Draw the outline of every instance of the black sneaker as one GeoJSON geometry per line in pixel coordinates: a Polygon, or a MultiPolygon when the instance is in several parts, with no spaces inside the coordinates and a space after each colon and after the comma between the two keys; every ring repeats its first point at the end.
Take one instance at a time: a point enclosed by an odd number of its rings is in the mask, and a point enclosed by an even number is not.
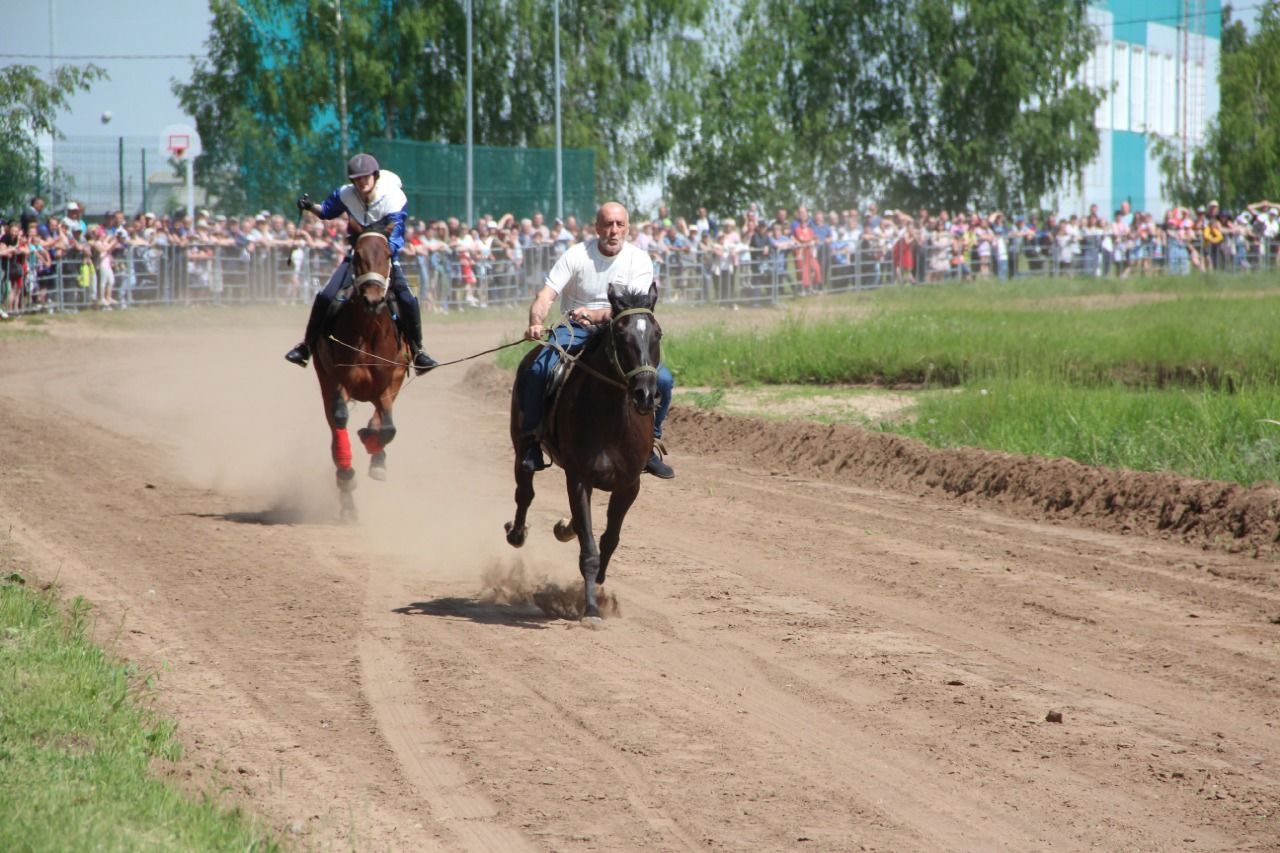
{"type": "Polygon", "coordinates": [[[662,479],[674,479],[675,473],[671,466],[664,462],[659,451],[655,448],[645,466],[644,471],[662,479]]]}
{"type": "Polygon", "coordinates": [[[438,362],[427,354],[425,351],[420,350],[415,356],[413,360],[413,365],[416,375],[421,375],[438,366],[438,362]]]}
{"type": "Polygon", "coordinates": [[[289,351],[285,356],[286,360],[301,367],[306,367],[311,354],[309,348],[305,342],[299,344],[289,351]]]}
{"type": "Polygon", "coordinates": [[[530,474],[544,469],[548,467],[546,462],[542,453],[540,442],[534,441],[530,441],[527,446],[522,457],[521,464],[522,469],[530,474]]]}

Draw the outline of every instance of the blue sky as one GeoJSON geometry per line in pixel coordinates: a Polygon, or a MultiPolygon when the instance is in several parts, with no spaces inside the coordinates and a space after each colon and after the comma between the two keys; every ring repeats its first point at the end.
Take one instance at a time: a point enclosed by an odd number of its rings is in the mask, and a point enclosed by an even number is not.
{"type": "Polygon", "coordinates": [[[167,0],[163,4],[136,0],[17,0],[5,3],[4,24],[0,29],[0,64],[30,64],[48,70],[51,37],[50,14],[52,9],[55,64],[94,62],[108,71],[111,80],[97,82],[89,92],[76,95],[56,124],[66,135],[140,136],[157,137],[168,124],[194,124],[190,116],[185,115],[171,91],[171,79],[189,81],[192,65],[190,59],[57,59],[90,55],[203,55],[211,18],[207,0],[167,0]],[[99,119],[104,110],[111,110],[113,120],[105,127],[99,119]],[[36,54],[37,58],[18,58],[11,54],[36,54]]]}

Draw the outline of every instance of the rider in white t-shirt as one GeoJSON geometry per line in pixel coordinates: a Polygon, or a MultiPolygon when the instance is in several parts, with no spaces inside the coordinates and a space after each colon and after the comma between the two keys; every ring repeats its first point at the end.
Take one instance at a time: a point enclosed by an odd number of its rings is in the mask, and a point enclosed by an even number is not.
{"type": "MultiPolygon", "coordinates": [[[[591,327],[610,322],[612,315],[607,293],[611,284],[626,290],[647,293],[653,282],[653,266],[648,254],[628,242],[628,213],[620,203],[607,202],[598,209],[595,221],[597,238],[573,245],[555,264],[532,303],[525,338],[532,341],[541,340],[547,330],[545,323],[553,303],[560,297],[562,311],[568,315],[569,324],[556,324],[551,330],[558,344],[571,354],[581,350],[591,333],[591,327]]],[[[518,389],[522,413],[521,430],[525,438],[521,465],[529,472],[546,468],[538,435],[543,416],[545,384],[561,355],[555,348],[545,346],[519,379],[518,389]]],[[[661,438],[663,421],[668,413],[674,381],[665,363],[657,367],[658,403],[654,418],[654,438],[661,438]]],[[[664,479],[674,477],[674,471],[663,461],[656,446],[644,470],[664,479]]]]}

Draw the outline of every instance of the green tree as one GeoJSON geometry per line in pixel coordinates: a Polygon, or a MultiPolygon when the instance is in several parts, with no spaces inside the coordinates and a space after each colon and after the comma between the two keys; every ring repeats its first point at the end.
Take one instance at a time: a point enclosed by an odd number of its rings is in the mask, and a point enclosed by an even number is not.
{"type": "Polygon", "coordinates": [[[1280,2],[1269,0],[1258,11],[1256,34],[1250,36],[1239,21],[1233,23],[1231,6],[1224,7],[1220,83],[1220,107],[1217,117],[1209,123],[1203,146],[1184,153],[1177,143],[1166,143],[1159,148],[1166,193],[1184,205],[1195,206],[1215,198],[1228,207],[1238,208],[1256,200],[1280,198],[1280,2]]]}
{"type": "MultiPolygon", "coordinates": [[[[442,3],[429,0],[341,0],[343,37],[337,38],[334,0],[211,0],[212,22],[207,58],[197,63],[191,81],[173,86],[182,104],[195,117],[206,153],[196,162],[199,179],[230,208],[286,205],[299,189],[325,187],[341,177],[338,92],[340,67],[343,71],[352,151],[374,136],[458,143],[465,142],[465,8],[460,0],[442,3]]],[[[637,2],[564,0],[561,4],[562,108],[565,147],[594,147],[601,192],[627,197],[671,156],[678,127],[687,122],[696,102],[689,90],[700,66],[700,48],[680,41],[687,29],[699,26],[710,0],[641,0],[637,2]]],[[[474,139],[477,145],[550,146],[554,140],[553,32],[551,0],[473,0],[474,139]]]]}
{"type": "Polygon", "coordinates": [[[60,137],[56,124],[57,115],[66,108],[69,96],[78,91],[87,91],[94,81],[106,77],[105,70],[91,64],[82,67],[63,65],[54,70],[51,81],[33,65],[10,65],[0,69],[0,210],[17,208],[36,189],[37,138],[44,133],[60,137]]]}
{"type": "Polygon", "coordinates": [[[840,204],[875,195],[897,206],[952,206],[1029,204],[1052,190],[1096,155],[1099,139],[1092,118],[1102,93],[1080,84],[1077,73],[1092,51],[1094,39],[1082,0],[758,0],[748,0],[729,30],[740,34],[739,44],[710,76],[720,88],[707,92],[699,117],[682,138],[685,168],[671,183],[672,197],[689,204],[705,198],[737,204],[750,199],[840,204]],[[743,176],[735,189],[732,174],[743,176]]]}

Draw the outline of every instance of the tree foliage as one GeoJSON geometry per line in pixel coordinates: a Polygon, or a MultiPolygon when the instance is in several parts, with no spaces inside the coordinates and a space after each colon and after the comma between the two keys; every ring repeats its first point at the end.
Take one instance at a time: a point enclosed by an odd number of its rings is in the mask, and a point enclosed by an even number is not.
{"type": "MultiPolygon", "coordinates": [[[[342,36],[338,37],[334,0],[211,0],[212,20],[207,58],[197,63],[191,81],[173,86],[182,104],[196,119],[206,153],[196,162],[199,180],[233,209],[285,204],[299,189],[322,189],[341,176],[337,68],[344,70],[352,152],[372,137],[465,143],[465,0],[341,0],[342,36]]],[[[694,106],[689,84],[700,65],[700,51],[695,47],[673,48],[687,28],[699,26],[710,0],[562,1],[561,25],[563,145],[595,148],[600,189],[625,196],[646,180],[669,155],[694,106]]],[[[473,0],[474,141],[477,145],[550,146],[555,141],[552,0],[473,0]]]]}
{"type": "Polygon", "coordinates": [[[82,67],[67,65],[56,67],[50,80],[33,65],[11,65],[0,68],[0,209],[11,209],[21,204],[36,186],[37,139],[42,134],[59,135],[55,119],[67,106],[69,97],[77,91],[87,91],[93,82],[106,76],[104,69],[90,64],[82,67]]]}
{"type": "Polygon", "coordinates": [[[703,107],[681,140],[684,169],[670,183],[676,202],[731,208],[752,200],[841,204],[876,195],[897,206],[929,205],[955,207],[1036,202],[1094,157],[1099,143],[1092,116],[1102,93],[1085,87],[1077,76],[1095,41],[1081,0],[765,0],[745,0],[738,18],[725,29],[738,35],[738,44],[711,72],[703,107]]]}
{"type": "Polygon", "coordinates": [[[1258,11],[1256,32],[1251,37],[1240,22],[1231,20],[1231,6],[1224,7],[1220,83],[1220,108],[1217,117],[1210,123],[1203,146],[1185,154],[1178,145],[1166,144],[1159,149],[1166,193],[1181,203],[1192,207],[1216,199],[1229,208],[1239,208],[1256,200],[1280,198],[1280,1],[1268,0],[1258,11]]]}

